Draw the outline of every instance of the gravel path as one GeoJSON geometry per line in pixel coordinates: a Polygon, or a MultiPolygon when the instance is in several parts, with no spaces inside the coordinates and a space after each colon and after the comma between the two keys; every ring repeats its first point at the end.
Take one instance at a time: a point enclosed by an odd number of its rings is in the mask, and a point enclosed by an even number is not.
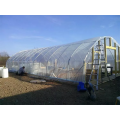
{"type": "Polygon", "coordinates": [[[120,77],[115,80],[111,81],[105,83],[100,85],[99,88],[103,88],[96,92],[97,99],[95,101],[87,100],[87,93],[85,92],[78,92],[77,89],[77,85],[70,84],[57,82],[53,81],[48,81],[45,83],[36,84],[28,82],[31,80],[33,80],[34,79],[26,76],[16,76],[15,74],[11,73],[9,78],[0,78],[0,105],[114,105],[116,100],[116,96],[120,96],[120,77]]]}

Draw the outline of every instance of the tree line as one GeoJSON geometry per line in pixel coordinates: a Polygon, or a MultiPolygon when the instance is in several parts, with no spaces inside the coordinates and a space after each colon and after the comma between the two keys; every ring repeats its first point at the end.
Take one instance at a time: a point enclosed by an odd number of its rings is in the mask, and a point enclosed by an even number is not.
{"type": "Polygon", "coordinates": [[[10,56],[9,55],[7,52],[0,52],[0,66],[5,66],[6,64],[6,62],[10,56]]]}

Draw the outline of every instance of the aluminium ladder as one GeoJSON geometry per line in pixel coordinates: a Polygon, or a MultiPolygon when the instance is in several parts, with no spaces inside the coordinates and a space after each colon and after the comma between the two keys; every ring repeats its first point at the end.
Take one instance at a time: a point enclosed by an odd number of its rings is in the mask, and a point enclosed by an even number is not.
{"type": "Polygon", "coordinates": [[[96,86],[96,90],[98,90],[98,86],[99,74],[99,68],[104,65],[105,66],[105,70],[107,70],[107,68],[105,58],[104,49],[104,45],[101,43],[100,45],[96,45],[94,49],[95,53],[94,54],[94,59],[92,64],[92,68],[89,80],[90,83],[92,80],[95,80],[96,81],[96,85],[94,86],[96,86]],[[97,73],[94,72],[98,71],[97,72],[97,73]],[[93,78],[94,76],[94,79],[93,78]]]}

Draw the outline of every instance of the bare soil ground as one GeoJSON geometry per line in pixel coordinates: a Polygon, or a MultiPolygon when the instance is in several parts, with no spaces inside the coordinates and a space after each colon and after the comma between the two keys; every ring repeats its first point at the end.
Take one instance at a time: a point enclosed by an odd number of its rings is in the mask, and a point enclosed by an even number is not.
{"type": "Polygon", "coordinates": [[[78,85],[65,83],[52,81],[47,80],[47,82],[38,84],[28,82],[31,80],[33,80],[34,79],[27,76],[17,76],[13,73],[10,73],[9,76],[11,77],[7,78],[0,78],[0,105],[115,105],[116,97],[119,96],[120,96],[120,77],[119,77],[114,80],[107,82],[103,84],[99,85],[99,88],[103,88],[96,91],[95,90],[97,98],[95,101],[87,100],[87,92],[78,92],[77,90],[77,86],[78,85]]]}

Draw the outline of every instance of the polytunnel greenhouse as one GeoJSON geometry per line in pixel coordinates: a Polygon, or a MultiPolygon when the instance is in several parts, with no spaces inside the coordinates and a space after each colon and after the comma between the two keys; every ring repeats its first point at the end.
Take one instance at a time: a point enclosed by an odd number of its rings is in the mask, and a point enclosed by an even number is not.
{"type": "Polygon", "coordinates": [[[115,76],[120,76],[120,47],[119,45],[114,38],[105,36],[106,37],[99,37],[80,41],[68,44],[51,47],[35,49],[29,50],[21,51],[9,58],[6,64],[10,72],[17,72],[20,67],[25,66],[25,71],[30,74],[41,76],[49,78],[54,78],[62,80],[73,81],[77,82],[82,81],[82,82],[91,81],[95,84],[97,85],[101,82],[102,82],[109,77],[107,76],[112,76],[117,77],[115,76]]]}

